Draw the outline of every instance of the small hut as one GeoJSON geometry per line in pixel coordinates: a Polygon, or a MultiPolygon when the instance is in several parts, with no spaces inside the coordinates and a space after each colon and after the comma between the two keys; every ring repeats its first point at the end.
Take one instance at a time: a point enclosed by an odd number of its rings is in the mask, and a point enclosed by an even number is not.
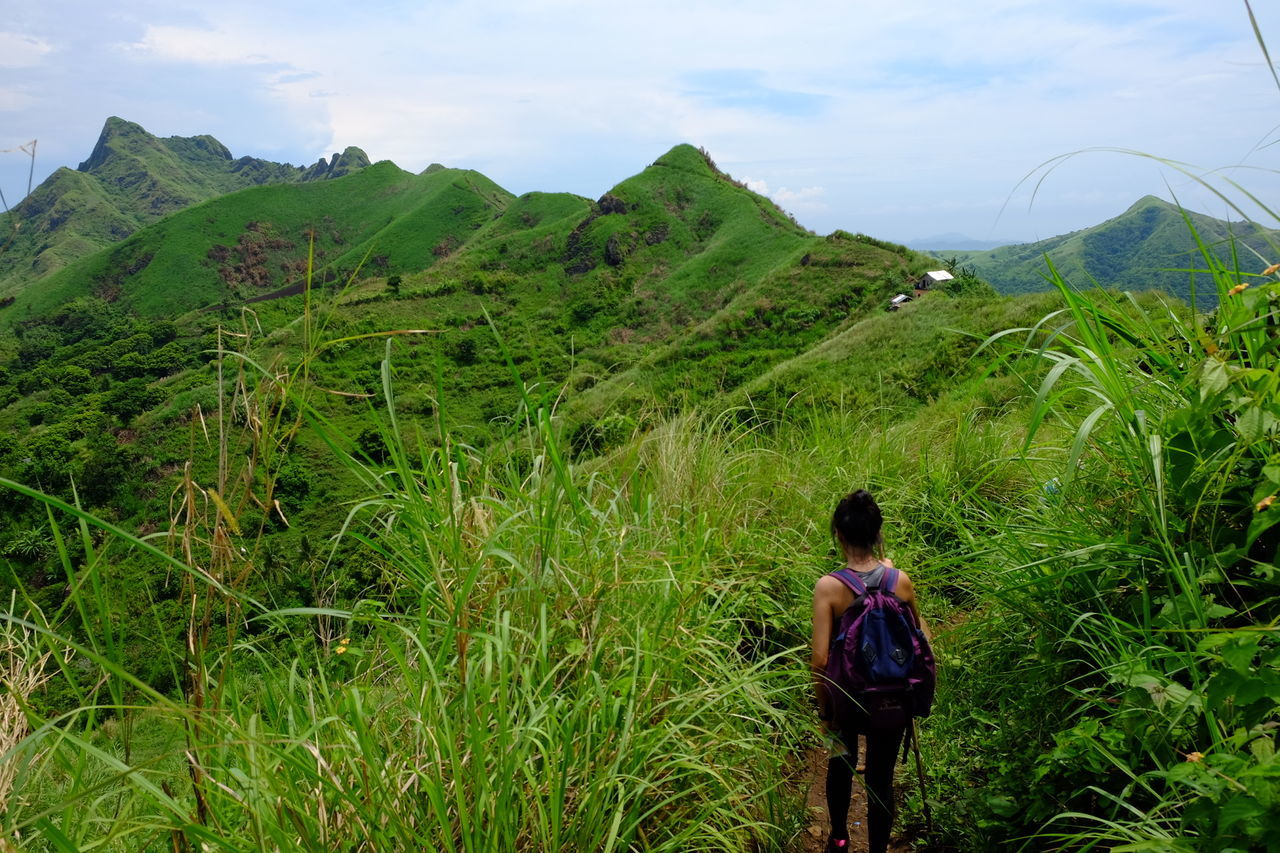
{"type": "Polygon", "coordinates": [[[943,282],[951,280],[955,277],[951,273],[945,270],[937,270],[927,272],[915,283],[915,291],[926,291],[943,282]]]}

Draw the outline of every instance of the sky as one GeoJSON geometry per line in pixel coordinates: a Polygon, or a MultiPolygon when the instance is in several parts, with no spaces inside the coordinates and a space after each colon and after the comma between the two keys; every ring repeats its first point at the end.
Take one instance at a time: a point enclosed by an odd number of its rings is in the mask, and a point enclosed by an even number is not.
{"type": "MultiPolygon", "coordinates": [[[[1118,215],[1146,193],[1176,199],[1195,210],[1226,217],[1227,203],[1203,190],[1183,169],[1216,184],[1230,179],[1261,198],[1274,197],[1280,90],[1261,52],[1244,3],[1225,0],[975,0],[939,2],[660,0],[630,4],[566,0],[451,2],[292,0],[114,0],[110,3],[0,0],[0,191],[11,206],[26,192],[31,158],[19,146],[37,139],[34,181],[87,158],[108,115],[135,121],[157,136],[214,135],[237,156],[250,155],[303,165],[353,145],[416,173],[433,162],[480,171],[514,193],[563,190],[596,199],[682,141],[706,148],[722,170],[770,197],[819,234],[841,228],[903,243],[955,232],[977,239],[1028,241],[1079,229],[1118,215]]],[[[1260,30],[1280,58],[1280,10],[1272,0],[1253,0],[1260,30]]]]}

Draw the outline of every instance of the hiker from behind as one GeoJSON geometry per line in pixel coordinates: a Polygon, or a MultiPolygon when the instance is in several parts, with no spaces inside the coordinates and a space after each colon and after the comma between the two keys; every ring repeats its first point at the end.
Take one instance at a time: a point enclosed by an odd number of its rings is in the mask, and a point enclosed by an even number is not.
{"type": "Polygon", "coordinates": [[[826,796],[831,828],[827,851],[848,851],[848,819],[853,777],[858,764],[858,735],[866,740],[865,783],[868,804],[867,827],[871,853],[886,852],[894,816],[893,777],[895,760],[913,716],[926,716],[932,700],[932,656],[910,577],[883,557],[882,512],[869,492],[860,489],[844,497],[837,505],[830,525],[846,566],[819,579],[815,587],[811,662],[818,712],[831,748],[826,778],[826,796]]]}

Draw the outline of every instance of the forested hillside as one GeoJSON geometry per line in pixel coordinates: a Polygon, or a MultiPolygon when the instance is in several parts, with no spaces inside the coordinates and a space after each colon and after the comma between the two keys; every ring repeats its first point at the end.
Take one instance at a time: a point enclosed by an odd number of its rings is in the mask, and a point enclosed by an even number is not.
{"type": "Polygon", "coordinates": [[[1061,276],[1075,287],[1101,286],[1124,290],[1158,289],[1210,309],[1216,304],[1217,293],[1200,247],[1202,242],[1221,263],[1232,266],[1238,262],[1245,271],[1256,267],[1260,259],[1273,256],[1277,233],[1248,222],[1227,222],[1183,209],[1153,196],[1145,196],[1118,217],[1089,228],[1029,244],[1017,244],[979,252],[954,252],[958,264],[970,266],[1001,293],[1020,293],[1053,288],[1047,265],[1051,262],[1061,276]]]}
{"type": "MultiPolygon", "coordinates": [[[[599,455],[674,416],[727,395],[875,313],[929,263],[904,249],[850,234],[811,235],[768,202],[718,171],[703,152],[681,145],[595,202],[562,193],[513,197],[477,173],[435,167],[415,176],[383,162],[337,180],[251,188],[185,209],[26,288],[0,314],[8,333],[0,342],[0,423],[9,437],[0,454],[0,472],[144,531],[165,530],[172,521],[173,490],[184,473],[208,486],[220,461],[207,422],[229,406],[246,418],[244,388],[227,378],[253,365],[294,364],[287,385],[308,404],[268,405],[273,418],[321,417],[346,436],[342,447],[384,462],[388,427],[375,412],[388,380],[381,363],[390,355],[399,415],[396,437],[446,430],[479,447],[506,440],[525,382],[560,390],[558,422],[575,457],[599,455]]],[[[257,463],[259,552],[273,564],[327,540],[343,523],[332,507],[359,494],[360,485],[328,450],[322,434],[298,421],[287,444],[257,463]]],[[[41,607],[58,607],[66,590],[53,582],[57,555],[47,521],[37,508],[17,503],[6,516],[10,582],[28,588],[41,607]]],[[[288,576],[258,587],[255,594],[299,605],[316,604],[316,591],[288,576]]],[[[328,564],[342,589],[352,594],[372,580],[366,562],[337,555],[328,564]]],[[[917,400],[941,392],[947,372],[931,360],[915,370],[935,377],[930,386],[904,382],[917,400]]],[[[153,661],[146,632],[129,632],[135,653],[153,661]]],[[[137,588],[151,588],[151,567],[122,573],[137,588]]]]}

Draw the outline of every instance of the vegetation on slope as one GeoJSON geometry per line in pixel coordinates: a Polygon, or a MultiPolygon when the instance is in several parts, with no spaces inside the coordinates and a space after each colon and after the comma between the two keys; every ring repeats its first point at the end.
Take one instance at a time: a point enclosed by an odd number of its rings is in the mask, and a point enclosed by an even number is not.
{"type": "Polygon", "coordinates": [[[1003,846],[1022,834],[1031,848],[1220,851],[1273,849],[1280,840],[1272,818],[1280,773],[1275,747],[1280,717],[1279,577],[1276,572],[1280,515],[1273,508],[1280,483],[1275,452],[1280,413],[1276,382],[1280,285],[1271,277],[1239,275],[1205,255],[1221,301],[1211,323],[1176,308],[1081,295],[1057,281],[1068,306],[1029,331],[1020,352],[1045,361],[1049,372],[1028,375],[1036,390],[1023,456],[1044,479],[1011,508],[999,495],[970,495],[967,511],[992,522],[961,532],[975,561],[993,568],[972,578],[973,612],[950,646],[957,656],[936,734],[939,757],[956,775],[939,775],[955,804],[952,820],[968,848],[1003,846]]]}
{"type": "Polygon", "coordinates": [[[262,184],[287,183],[340,177],[370,164],[364,153],[354,147],[305,169],[249,157],[234,159],[228,149],[211,136],[156,138],[135,123],[109,117],[91,154],[76,170],[58,169],[9,213],[0,216],[0,233],[4,233],[4,251],[0,253],[0,297],[15,294],[33,281],[121,240],[141,227],[186,207],[239,189],[262,184]]]}
{"type": "MultiPolygon", "coordinates": [[[[542,387],[565,389],[560,415],[570,451],[580,458],[606,453],[636,432],[733,390],[869,315],[882,313],[884,300],[927,263],[901,248],[842,233],[819,239],[714,168],[705,154],[682,145],[596,202],[563,194],[531,194],[516,200],[477,174],[435,167],[416,177],[383,163],[337,181],[248,189],[178,213],[49,278],[7,310],[13,336],[0,341],[0,423],[11,438],[0,449],[0,472],[145,532],[166,528],[172,517],[173,490],[185,469],[200,482],[211,482],[218,455],[207,422],[221,407],[216,352],[231,347],[265,365],[305,357],[310,404],[375,465],[386,461],[385,442],[445,431],[474,447],[506,442],[511,414],[522,404],[511,367],[542,387]],[[397,337],[393,365],[400,418],[393,437],[370,412],[382,392],[382,331],[413,331],[397,337]],[[311,268],[313,291],[294,296],[311,268]]],[[[253,581],[252,595],[291,605],[314,605],[324,596],[350,602],[377,581],[378,571],[347,546],[327,558],[336,592],[322,590],[310,571],[288,572],[292,554],[317,554],[342,521],[332,507],[359,496],[358,486],[308,428],[260,474],[272,482],[271,499],[257,512],[264,533],[259,559],[272,570],[253,581]]],[[[28,506],[10,504],[0,542],[10,560],[4,584],[24,588],[45,609],[61,607],[66,594],[48,520],[28,506]]],[[[140,631],[135,620],[151,618],[141,601],[128,609],[129,645],[135,656],[157,663],[176,640],[178,609],[140,631]]],[[[179,592],[146,561],[131,561],[115,575],[122,584],[169,603],[179,592]]],[[[174,673],[158,664],[145,677],[153,685],[175,685],[174,673]]]]}
{"type": "MultiPolygon", "coordinates": [[[[482,849],[497,840],[520,849],[784,849],[806,819],[784,776],[809,738],[803,649],[810,584],[836,557],[824,524],[832,498],[854,482],[872,486],[889,512],[888,551],[913,572],[939,636],[944,689],[923,738],[942,840],[961,849],[1052,848],[1263,850],[1272,845],[1277,685],[1273,494],[1275,328],[1279,283],[1234,293],[1214,339],[1202,338],[1195,319],[1155,302],[1109,305],[1062,291],[1069,310],[1042,317],[1050,297],[1000,301],[989,319],[1031,329],[991,339],[1009,373],[973,378],[928,403],[831,405],[836,389],[869,387],[881,364],[855,357],[887,339],[907,356],[927,356],[932,343],[908,326],[953,303],[923,300],[897,339],[881,316],[845,333],[848,357],[812,374],[782,420],[741,424],[734,413],[679,416],[581,467],[573,463],[546,396],[526,395],[506,440],[480,450],[443,433],[405,445],[392,407],[382,412],[388,442],[381,464],[338,451],[366,497],[350,505],[348,531],[378,577],[355,607],[279,608],[248,593],[264,565],[249,491],[264,488],[230,463],[216,502],[208,485],[190,484],[175,541],[191,543],[174,572],[191,600],[195,658],[170,658],[182,695],[148,689],[111,631],[87,634],[74,655],[91,663],[52,673],[85,707],[53,727],[37,728],[11,755],[24,797],[6,815],[8,831],[32,849],[104,838],[121,849],[169,849],[198,841],[250,848],[425,844],[442,849],[482,849]],[[102,723],[95,706],[124,704],[121,722],[102,723]]],[[[106,627],[126,601],[107,576],[103,550],[144,545],[86,537],[69,615],[106,627]]],[[[64,639],[10,622],[22,661],[69,652],[64,639]]],[[[243,382],[254,405],[277,398],[275,372],[243,382]]],[[[393,347],[385,347],[383,394],[395,398],[393,347]]],[[[321,425],[335,450],[354,443],[321,425]]]]}
{"type": "MultiPolygon", "coordinates": [[[[172,603],[182,602],[188,650],[159,645],[147,663],[113,627],[138,599],[137,588],[109,571],[121,558],[165,565],[138,540],[86,540],[66,557],[79,581],[70,604],[45,617],[81,639],[78,657],[92,663],[59,671],[55,693],[86,707],[22,743],[14,756],[21,806],[6,813],[8,833],[34,849],[63,837],[73,846],[106,836],[121,849],[168,849],[200,841],[246,847],[423,846],[483,850],[496,841],[523,849],[779,849],[807,820],[786,779],[806,741],[805,674],[797,664],[808,587],[833,553],[823,522],[830,499],[854,479],[872,482],[895,506],[936,467],[918,455],[920,425],[939,431],[970,420],[962,411],[930,408],[884,431],[869,429],[862,409],[826,410],[767,431],[734,424],[734,417],[684,415],[578,470],[550,407],[553,394],[525,396],[504,440],[482,450],[443,432],[405,445],[394,408],[382,412],[387,440],[379,463],[339,450],[357,444],[312,414],[362,492],[350,505],[347,544],[374,567],[369,587],[345,608],[333,598],[323,553],[280,569],[265,561],[260,510],[272,495],[262,459],[279,435],[269,430],[281,372],[227,380],[235,393],[225,426],[253,460],[184,484],[179,493],[170,580],[147,587],[158,628],[172,603]],[[259,592],[307,571],[324,596],[313,609],[279,606],[259,592]],[[93,778],[111,794],[101,809],[86,802],[81,781],[93,778]],[[103,723],[95,704],[146,706],[103,723]],[[109,737],[124,750],[123,765],[94,747],[109,737]],[[174,672],[172,686],[157,691],[147,680],[154,670],[174,672]]],[[[892,545],[906,560],[921,559],[921,545],[901,537],[892,545]]],[[[385,397],[394,398],[392,346],[382,372],[385,397]]],[[[953,457],[978,468],[977,443],[953,457]]],[[[38,656],[45,648],[22,639],[22,653],[38,656]]],[[[1022,323],[1039,308],[1023,299],[1022,323]]]]}
{"type": "Polygon", "coordinates": [[[11,322],[40,314],[81,295],[96,296],[139,315],[175,317],[194,310],[253,301],[291,287],[299,293],[311,263],[321,267],[320,282],[332,283],[350,276],[366,257],[375,270],[419,269],[433,260],[432,249],[443,241],[460,241],[507,201],[510,196],[476,173],[444,169],[416,176],[383,162],[340,180],[247,189],[176,213],[120,243],[41,280],[40,286],[23,289],[3,316],[11,322]]]}
{"type": "Polygon", "coordinates": [[[957,263],[968,265],[1003,294],[1052,289],[1052,278],[1046,266],[1046,258],[1066,281],[1078,288],[1097,286],[1136,291],[1159,289],[1203,308],[1213,308],[1218,294],[1203,262],[1197,238],[1210,246],[1217,261],[1232,266],[1237,256],[1242,267],[1249,270],[1270,253],[1268,247],[1276,244],[1275,233],[1250,222],[1226,222],[1180,208],[1153,196],[1145,196],[1118,217],[1089,228],[1029,244],[1018,244],[981,252],[955,252],[957,263]],[[1201,271],[1199,276],[1188,274],[1193,270],[1201,271]]]}

